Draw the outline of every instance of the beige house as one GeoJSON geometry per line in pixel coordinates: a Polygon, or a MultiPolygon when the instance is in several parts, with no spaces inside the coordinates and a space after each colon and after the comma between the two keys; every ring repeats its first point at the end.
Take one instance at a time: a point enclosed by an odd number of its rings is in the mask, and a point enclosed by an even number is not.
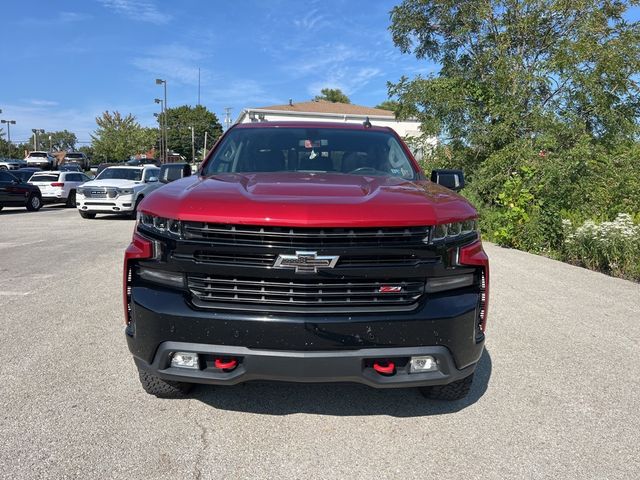
{"type": "MultiPolygon", "coordinates": [[[[363,123],[367,117],[374,126],[386,126],[391,128],[408,141],[414,152],[420,154],[416,150],[414,143],[410,140],[421,135],[418,120],[397,120],[393,112],[386,110],[351,104],[337,103],[321,100],[293,103],[291,100],[289,104],[247,108],[242,111],[235,123],[246,123],[264,121],[309,121],[332,122],[363,123]]],[[[436,145],[437,139],[427,139],[427,144],[436,145]]]]}

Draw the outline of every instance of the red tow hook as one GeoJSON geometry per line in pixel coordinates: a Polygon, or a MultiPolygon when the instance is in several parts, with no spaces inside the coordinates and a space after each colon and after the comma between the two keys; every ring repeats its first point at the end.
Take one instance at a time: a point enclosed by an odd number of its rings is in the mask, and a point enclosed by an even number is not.
{"type": "Polygon", "coordinates": [[[225,370],[231,370],[235,368],[238,364],[237,360],[232,358],[233,359],[224,360],[226,359],[221,358],[217,358],[214,360],[214,364],[215,368],[225,370]]]}
{"type": "Polygon", "coordinates": [[[389,361],[376,361],[373,365],[373,369],[380,374],[385,375],[393,375],[395,372],[395,366],[393,362],[389,361]]]}

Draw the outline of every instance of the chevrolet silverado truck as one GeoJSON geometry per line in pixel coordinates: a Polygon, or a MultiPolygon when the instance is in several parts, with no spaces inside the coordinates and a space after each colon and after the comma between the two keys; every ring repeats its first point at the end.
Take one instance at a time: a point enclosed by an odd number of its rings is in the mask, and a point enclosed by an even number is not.
{"type": "Polygon", "coordinates": [[[76,191],[75,203],[81,217],[87,219],[93,219],[98,214],[111,214],[126,215],[135,218],[138,206],[145,196],[161,186],[158,177],[160,169],[154,165],[145,165],[141,166],[111,166],[101,171],[95,179],[81,185],[76,191]]]}
{"type": "Polygon", "coordinates": [[[484,346],[490,270],[477,227],[477,211],[457,192],[465,182],[461,171],[436,169],[428,180],[400,137],[392,129],[362,124],[261,122],[235,125],[224,134],[195,174],[174,182],[152,193],[140,204],[133,239],[125,253],[123,288],[126,338],[145,391],[162,398],[185,395],[193,384],[231,385],[253,380],[304,382],[356,382],[379,388],[419,387],[427,398],[455,400],[467,395],[484,346]]]}

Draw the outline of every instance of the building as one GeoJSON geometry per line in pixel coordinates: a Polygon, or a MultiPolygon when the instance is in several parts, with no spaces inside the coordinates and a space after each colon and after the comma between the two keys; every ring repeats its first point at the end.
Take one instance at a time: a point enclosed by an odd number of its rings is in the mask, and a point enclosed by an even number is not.
{"type": "MultiPolygon", "coordinates": [[[[411,138],[415,138],[421,135],[419,122],[415,120],[397,120],[393,112],[385,110],[357,105],[333,102],[322,100],[315,100],[299,103],[290,102],[287,104],[243,109],[235,123],[246,123],[264,121],[313,121],[362,123],[368,118],[373,125],[390,127],[408,142],[414,151],[421,158],[421,153],[411,138]]],[[[426,142],[434,147],[438,141],[434,137],[426,142]]]]}

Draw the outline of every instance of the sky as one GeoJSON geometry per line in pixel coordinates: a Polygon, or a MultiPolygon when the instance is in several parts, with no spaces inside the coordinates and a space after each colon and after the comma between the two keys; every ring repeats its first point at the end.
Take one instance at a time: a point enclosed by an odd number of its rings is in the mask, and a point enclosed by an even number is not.
{"type": "Polygon", "coordinates": [[[168,107],[198,103],[198,71],[200,67],[201,103],[224,120],[224,107],[231,107],[234,121],[244,108],[307,101],[326,87],[342,89],[356,104],[374,106],[387,98],[387,81],[396,81],[403,75],[427,74],[435,69],[434,65],[400,53],[394,46],[388,31],[390,9],[399,2],[384,0],[324,0],[316,1],[282,0],[254,1],[146,0],[25,0],[17,2],[2,2],[0,9],[0,100],[1,118],[18,122],[10,128],[12,142],[28,141],[33,127],[49,131],[66,129],[77,133],[80,146],[90,142],[90,133],[96,129],[95,118],[106,110],[134,114],[142,125],[155,126],[153,114],[159,110],[153,99],[162,95],[162,87],[155,84],[155,78],[167,79],[168,107]]]}

